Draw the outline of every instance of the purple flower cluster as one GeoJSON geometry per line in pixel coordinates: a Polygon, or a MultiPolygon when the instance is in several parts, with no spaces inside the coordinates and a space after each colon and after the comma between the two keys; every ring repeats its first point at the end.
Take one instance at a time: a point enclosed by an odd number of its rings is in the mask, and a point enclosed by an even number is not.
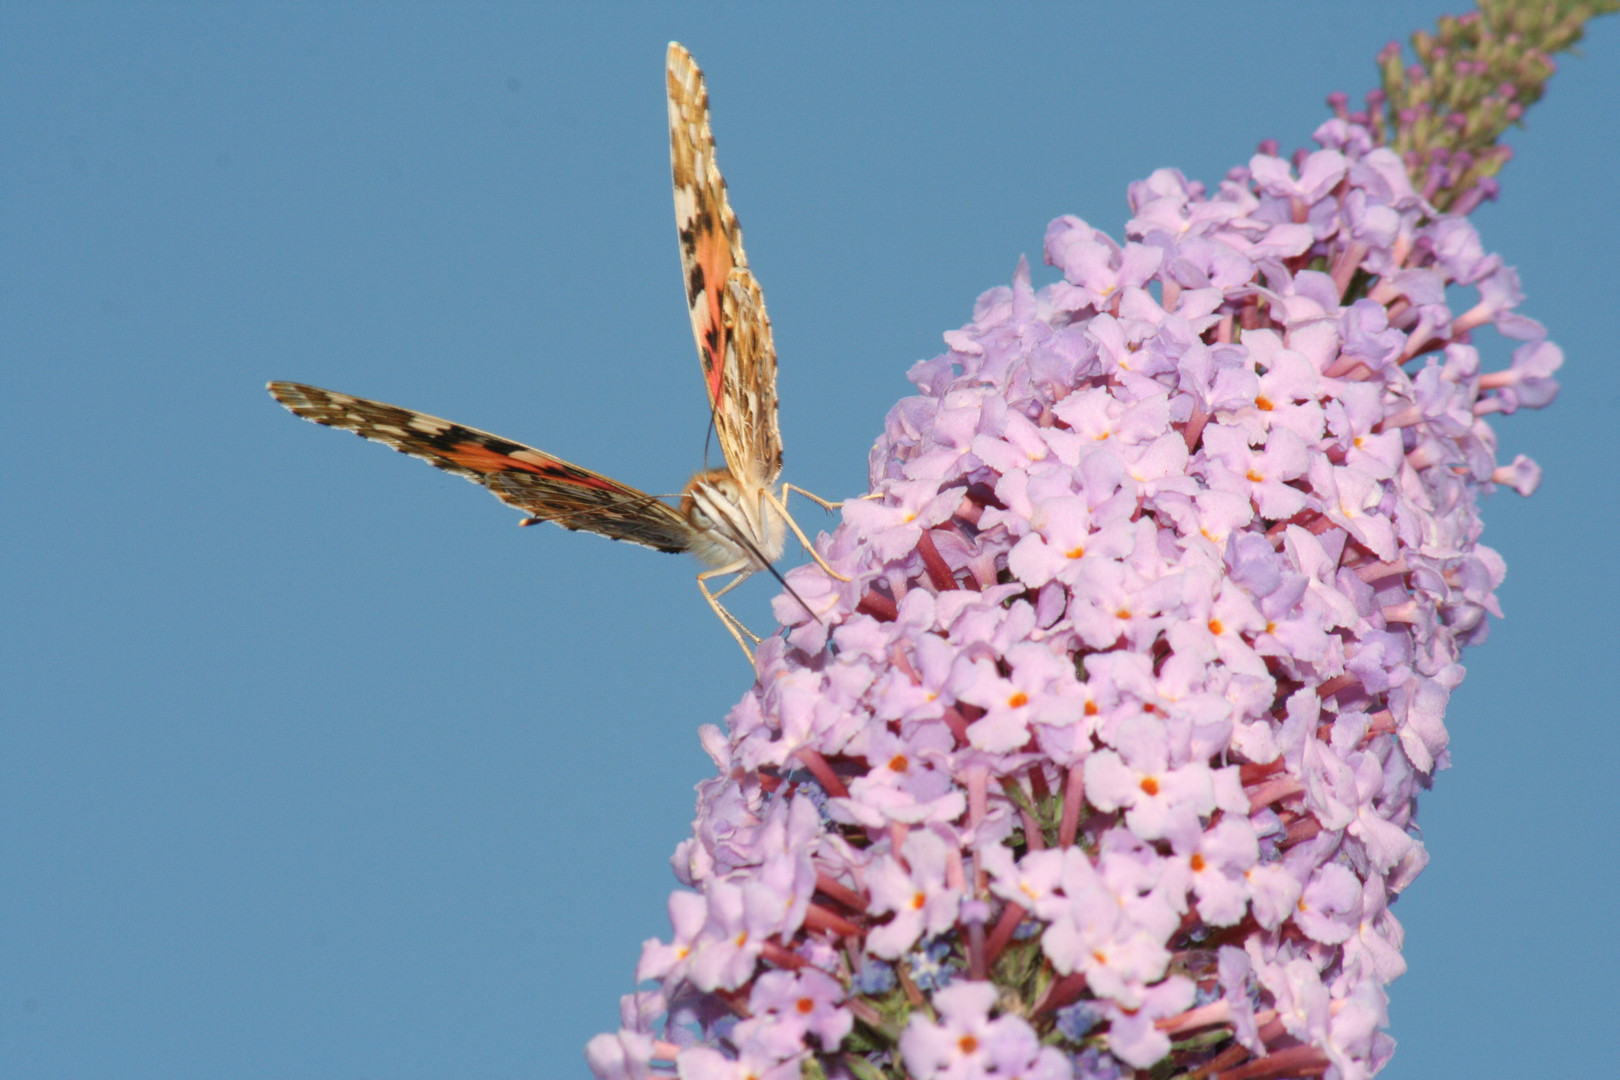
{"type": "Polygon", "coordinates": [[[694,835],[676,851],[671,941],[647,943],[619,1033],[596,1037],[586,1055],[600,1078],[1109,1078],[1152,1066],[1230,1078],[1374,1075],[1390,1056],[1384,985],[1403,972],[1402,930],[1388,905],[1425,865],[1413,800],[1447,758],[1443,711],[1462,674],[1459,649],[1484,638],[1504,564],[1478,537],[1477,496],[1499,483],[1529,494],[1539,474],[1526,458],[1498,466],[1489,414],[1548,404],[1561,354],[1536,323],[1514,312],[1519,283],[1462,217],[1442,215],[1414,191],[1399,158],[1343,116],[1316,132],[1320,150],[1288,160],[1262,152],[1210,192],[1167,169],[1133,185],[1123,246],[1070,215],[1048,227],[1044,252],[1063,280],[1035,291],[1026,268],[978,300],[972,321],[909,375],[922,393],[897,403],[869,459],[874,497],[850,502],[822,553],[847,583],[807,565],[789,575],[798,599],[776,603],[785,631],[759,647],[757,685],[704,740],[720,774],[701,785],[694,835]],[[1505,370],[1484,374],[1469,332],[1486,325],[1520,343],[1505,370]],[[1460,315],[1447,302],[1457,285],[1478,296],[1460,315]]]}

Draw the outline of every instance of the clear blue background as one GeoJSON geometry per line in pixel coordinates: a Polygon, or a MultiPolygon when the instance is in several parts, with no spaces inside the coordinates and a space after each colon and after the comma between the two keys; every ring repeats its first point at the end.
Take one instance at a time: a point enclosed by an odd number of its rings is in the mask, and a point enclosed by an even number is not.
{"type": "MultiPolygon", "coordinates": [[[[667,857],[691,818],[693,785],[712,771],[694,736],[744,692],[749,673],[692,586],[690,561],[515,522],[516,515],[461,480],[290,418],[261,389],[267,378],[297,379],[427,410],[530,442],[653,491],[677,491],[702,457],[706,414],[680,288],[668,179],[663,46],[681,39],[708,72],[722,160],[778,333],[788,478],[832,498],[861,490],[867,450],[904,378],[1040,240],[1048,218],[1071,211],[1118,236],[1127,182],[1165,164],[1213,182],[1267,137],[1304,144],[1335,88],[1361,97],[1382,43],[1432,21],[1441,5],[852,5],[796,11],[739,5],[397,6],[70,5],[0,4],[0,341],[4,362],[4,636],[0,685],[0,1075],[11,1078],[579,1076],[586,1038],[613,1026],[643,938],[666,934],[667,857]]],[[[1536,498],[1494,497],[1485,538],[1508,558],[1507,613],[1452,702],[1453,768],[1422,803],[1431,867],[1399,903],[1412,971],[1393,986],[1394,1078],[1612,1075],[1616,1000],[1616,600],[1616,258],[1620,20],[1607,21],[1553,81],[1479,227],[1523,276],[1527,305],[1568,352],[1564,396],[1552,410],[1501,422],[1503,460],[1528,451],[1548,470],[1536,498]]],[[[770,582],[745,587],[738,612],[765,625],[770,582]]]]}

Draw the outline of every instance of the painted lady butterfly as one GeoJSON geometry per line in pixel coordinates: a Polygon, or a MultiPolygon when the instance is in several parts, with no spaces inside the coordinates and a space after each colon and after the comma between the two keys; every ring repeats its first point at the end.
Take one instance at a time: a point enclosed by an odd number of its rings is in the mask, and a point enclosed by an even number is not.
{"type": "Polygon", "coordinates": [[[668,552],[693,552],[708,568],[696,576],[702,595],[751,660],[745,636],[758,641],[717,599],[755,572],[770,569],[785,549],[785,528],[790,528],[824,570],[833,574],[788,513],[785,503],[788,490],[797,490],[829,509],[835,506],[790,485],[776,486],[783,460],[776,397],[777,361],[761,290],[747,265],[740,229],[715,158],[703,75],[683,46],[671,42],[666,60],[675,209],[689,310],[714,423],[726,467],[697,473],[687,484],[677,507],[629,486],[520,443],[414,411],[296,383],[271,382],[268,389],[279,403],[309,421],[354,432],[485,486],[500,499],[529,513],[523,524],[547,521],[668,552]],[[708,583],[729,574],[733,579],[714,591],[708,583]]]}

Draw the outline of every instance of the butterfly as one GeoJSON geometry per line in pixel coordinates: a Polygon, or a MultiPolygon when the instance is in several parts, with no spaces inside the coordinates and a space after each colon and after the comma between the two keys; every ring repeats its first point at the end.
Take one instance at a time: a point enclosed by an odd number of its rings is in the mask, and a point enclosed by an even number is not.
{"type": "Polygon", "coordinates": [[[692,552],[707,568],[696,576],[702,595],[751,661],[752,654],[744,637],[759,641],[718,599],[754,573],[769,569],[783,553],[789,528],[824,571],[835,576],[786,509],[787,492],[798,491],[829,510],[838,507],[792,485],[777,486],[783,459],[776,393],[777,360],[762,292],[747,264],[740,228],[716,161],[704,75],[682,45],[670,43],[666,68],[675,213],[689,311],[714,427],[726,466],[699,472],[686,484],[678,506],[535,448],[427,414],[298,383],[270,382],[268,391],[287,409],[311,422],[351,431],[487,487],[497,498],[528,513],[521,525],[546,521],[667,552],[692,552]],[[710,583],[729,575],[731,580],[715,590],[710,583]]]}

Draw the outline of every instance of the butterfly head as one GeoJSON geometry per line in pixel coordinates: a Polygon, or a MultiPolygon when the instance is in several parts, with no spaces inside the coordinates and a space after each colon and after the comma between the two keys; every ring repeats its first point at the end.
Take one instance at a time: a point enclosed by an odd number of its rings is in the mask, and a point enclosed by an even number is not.
{"type": "Polygon", "coordinates": [[[751,564],[753,569],[764,569],[780,557],[785,547],[785,525],[761,489],[751,490],[726,469],[714,469],[696,474],[687,485],[682,498],[681,511],[698,538],[692,551],[710,566],[720,566],[741,560],[751,564]]]}

